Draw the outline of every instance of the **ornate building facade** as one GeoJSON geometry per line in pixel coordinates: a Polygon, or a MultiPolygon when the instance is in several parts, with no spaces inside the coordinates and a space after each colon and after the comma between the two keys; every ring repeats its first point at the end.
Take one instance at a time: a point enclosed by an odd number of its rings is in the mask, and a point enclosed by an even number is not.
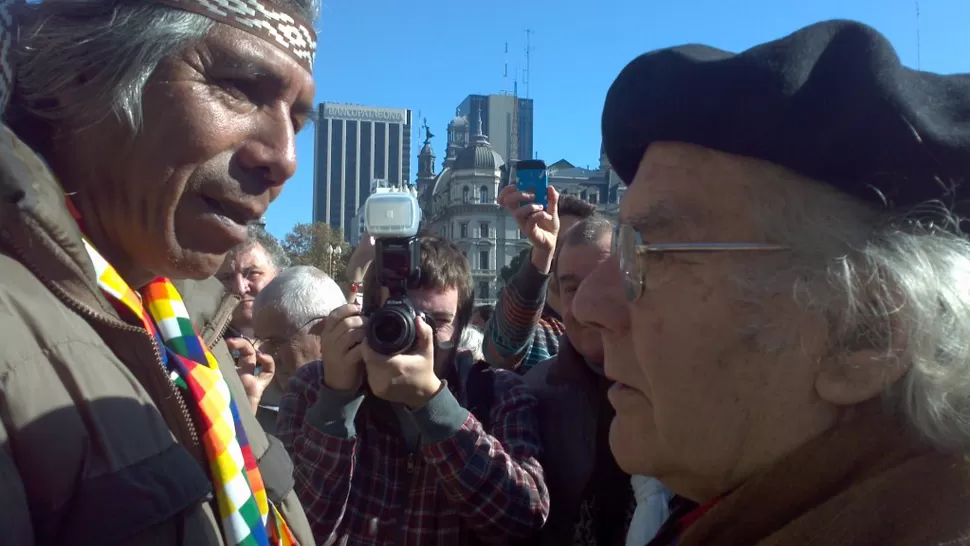
{"type": "MultiPolygon", "coordinates": [[[[476,305],[493,304],[503,286],[499,272],[530,244],[520,232],[513,217],[496,203],[496,196],[510,181],[510,169],[500,154],[496,152],[483,132],[481,119],[476,119],[473,132],[466,118],[457,115],[448,125],[445,154],[440,171],[435,172],[435,155],[431,145],[433,136],[427,126],[425,142],[418,156],[417,193],[423,213],[423,229],[453,241],[465,252],[470,264],[475,285],[476,305]]],[[[582,169],[562,160],[548,166],[550,182],[561,193],[572,195],[596,205],[601,212],[615,218],[623,186],[601,152],[600,169],[582,169]]]]}
{"type": "Polygon", "coordinates": [[[441,171],[434,174],[434,156],[428,137],[419,155],[418,192],[424,214],[425,229],[453,241],[465,252],[472,270],[477,305],[494,303],[501,286],[498,272],[529,244],[520,237],[518,228],[512,216],[496,203],[496,197],[507,177],[505,162],[491,146],[481,127],[481,119],[477,120],[474,134],[470,134],[468,121],[457,115],[449,125],[446,154],[441,171]]]}

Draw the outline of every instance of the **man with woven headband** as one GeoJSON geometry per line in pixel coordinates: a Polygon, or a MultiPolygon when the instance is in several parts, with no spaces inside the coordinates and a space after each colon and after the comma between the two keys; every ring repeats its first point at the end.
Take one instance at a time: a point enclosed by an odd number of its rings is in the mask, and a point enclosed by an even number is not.
{"type": "Polygon", "coordinates": [[[41,0],[19,10],[20,39],[12,59],[0,66],[17,68],[0,135],[0,474],[2,544],[261,545],[307,545],[315,542],[293,489],[292,464],[278,441],[268,440],[256,422],[220,335],[236,301],[183,297],[172,281],[210,278],[231,248],[246,240],[247,224],[261,217],[295,170],[295,135],[308,121],[315,93],[311,70],[317,41],[311,27],[319,7],[318,0],[41,0]]]}
{"type": "Polygon", "coordinates": [[[629,186],[622,200],[611,256],[585,278],[573,301],[573,314],[603,335],[606,375],[616,381],[608,396],[616,411],[610,434],[611,449],[624,471],[653,476],[699,506],[672,516],[650,546],[917,546],[970,544],[970,245],[958,225],[970,199],[970,74],[940,75],[904,68],[889,42],[873,29],[854,22],[830,20],[736,54],[701,45],[685,45],[644,54],[623,68],[608,92],[602,115],[603,142],[612,165],[629,186]]]}

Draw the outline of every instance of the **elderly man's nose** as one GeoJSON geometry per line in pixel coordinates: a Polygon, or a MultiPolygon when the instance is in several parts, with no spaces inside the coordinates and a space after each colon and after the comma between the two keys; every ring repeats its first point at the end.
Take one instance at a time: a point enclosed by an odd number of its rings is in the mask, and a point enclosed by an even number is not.
{"type": "Polygon", "coordinates": [[[581,282],[572,304],[572,313],[579,322],[595,328],[611,330],[622,330],[626,323],[626,302],[623,295],[621,277],[617,259],[612,257],[598,265],[594,271],[581,282]]]}
{"type": "Polygon", "coordinates": [[[249,289],[249,282],[244,276],[240,275],[235,275],[233,278],[231,290],[235,295],[242,296],[246,294],[249,289]]]}

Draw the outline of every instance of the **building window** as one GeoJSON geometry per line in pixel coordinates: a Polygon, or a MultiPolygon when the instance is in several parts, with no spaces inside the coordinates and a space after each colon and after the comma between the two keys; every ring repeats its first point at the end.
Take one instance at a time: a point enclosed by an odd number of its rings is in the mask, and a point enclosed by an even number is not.
{"type": "Polygon", "coordinates": [[[482,222],[480,225],[480,238],[488,238],[489,236],[489,224],[486,222],[482,222]]]}
{"type": "Polygon", "coordinates": [[[468,203],[469,199],[470,190],[467,186],[463,188],[462,193],[462,202],[464,203],[468,203]]]}
{"type": "Polygon", "coordinates": [[[468,236],[468,225],[467,223],[464,223],[460,224],[460,237],[463,238],[467,238],[468,236]]]}
{"type": "Polygon", "coordinates": [[[580,196],[581,200],[586,201],[588,201],[588,195],[586,190],[583,190],[580,196]]]}
{"type": "Polygon", "coordinates": [[[480,203],[484,204],[488,202],[489,201],[488,196],[488,191],[487,186],[483,185],[480,189],[480,193],[479,200],[480,198],[480,203]]]}
{"type": "Polygon", "coordinates": [[[489,255],[489,250],[481,250],[479,256],[479,269],[485,270],[490,269],[489,264],[490,264],[489,255]]]}
{"type": "Polygon", "coordinates": [[[489,299],[489,283],[486,281],[480,281],[478,287],[478,298],[484,300],[489,299]]]}
{"type": "Polygon", "coordinates": [[[593,192],[589,197],[589,203],[595,205],[599,204],[598,203],[598,192],[593,192]]]}

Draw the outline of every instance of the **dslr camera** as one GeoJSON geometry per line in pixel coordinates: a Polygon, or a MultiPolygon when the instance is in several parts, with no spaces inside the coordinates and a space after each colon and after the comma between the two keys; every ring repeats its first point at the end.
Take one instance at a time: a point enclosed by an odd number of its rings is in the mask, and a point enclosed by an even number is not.
{"type": "Polygon", "coordinates": [[[362,311],[369,318],[366,333],[368,344],[373,350],[388,356],[406,352],[414,346],[417,334],[415,320],[418,315],[407,295],[408,289],[416,286],[420,279],[420,243],[417,237],[421,218],[421,212],[416,198],[408,192],[387,192],[372,194],[365,202],[363,213],[366,230],[375,240],[375,257],[372,265],[378,285],[388,290],[388,297],[383,305],[362,311]]]}

